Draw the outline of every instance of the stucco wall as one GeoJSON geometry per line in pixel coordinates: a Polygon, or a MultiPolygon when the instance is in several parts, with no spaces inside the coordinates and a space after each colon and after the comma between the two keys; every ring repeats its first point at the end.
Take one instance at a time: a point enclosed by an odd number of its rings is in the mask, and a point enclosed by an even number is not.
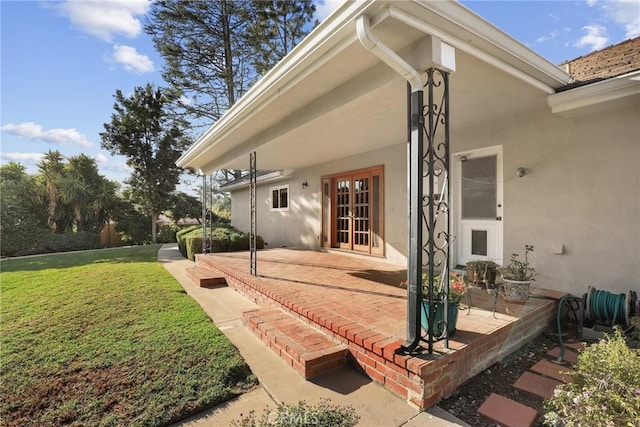
{"type": "MultiPolygon", "coordinates": [[[[495,145],[503,145],[504,191],[504,259],[508,260],[512,252],[522,253],[524,244],[533,244],[536,249],[530,259],[539,274],[535,282],[537,286],[566,291],[579,295],[586,292],[588,285],[613,292],[626,292],[631,289],[640,290],[640,131],[640,108],[621,110],[613,109],[603,114],[564,118],[552,115],[546,105],[540,105],[525,116],[501,117],[499,121],[479,124],[463,129],[452,129],[452,153],[495,145]],[[520,165],[530,171],[525,177],[518,178],[515,171],[520,165]],[[562,254],[553,253],[562,247],[562,254]]],[[[296,171],[292,175],[276,184],[266,184],[258,188],[259,232],[271,247],[287,246],[319,249],[320,221],[320,176],[381,164],[385,164],[385,222],[386,258],[393,262],[404,263],[406,250],[406,148],[404,142],[387,148],[296,171]],[[286,212],[269,212],[269,186],[290,183],[290,210],[286,212]],[[307,190],[302,188],[303,180],[309,183],[307,190]]],[[[233,193],[232,220],[235,226],[243,230],[249,229],[248,191],[233,193]]]]}
{"type": "MultiPolygon", "coordinates": [[[[285,178],[276,182],[259,185],[257,189],[257,196],[259,216],[258,232],[265,240],[270,248],[283,246],[316,249],[320,248],[321,218],[321,177],[328,175],[384,164],[385,183],[384,190],[385,242],[385,256],[391,262],[404,263],[406,232],[406,144],[400,143],[381,150],[374,151],[303,169],[298,170],[285,178]],[[270,187],[289,183],[290,199],[290,211],[270,211],[270,187]],[[304,190],[301,184],[308,181],[308,187],[304,190]]],[[[232,223],[238,229],[247,231],[250,225],[249,204],[249,190],[241,190],[233,193],[232,202],[232,223]]],[[[259,157],[256,163],[259,169],[259,157]]]]}
{"type": "Polygon", "coordinates": [[[605,113],[581,116],[570,119],[554,116],[545,105],[525,117],[504,118],[499,124],[492,123],[452,132],[453,152],[493,145],[502,145],[504,157],[504,257],[507,261],[513,251],[522,254],[524,243],[536,246],[531,260],[539,275],[534,284],[542,287],[567,291],[577,295],[585,293],[588,285],[613,292],[627,292],[632,289],[640,291],[640,119],[640,108],[621,110],[612,109],[605,113]],[[520,179],[515,174],[519,165],[529,169],[529,173],[520,179]],[[555,254],[562,245],[563,254],[555,254]]]}

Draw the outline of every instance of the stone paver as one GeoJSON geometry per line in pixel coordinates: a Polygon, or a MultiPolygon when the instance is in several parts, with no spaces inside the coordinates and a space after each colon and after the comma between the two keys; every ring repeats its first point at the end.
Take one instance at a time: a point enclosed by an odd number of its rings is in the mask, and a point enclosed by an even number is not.
{"type": "Polygon", "coordinates": [[[479,408],[478,411],[482,416],[500,424],[504,427],[531,427],[537,418],[537,411],[532,408],[514,401],[498,394],[492,393],[479,408]]]}
{"type": "Polygon", "coordinates": [[[551,397],[556,387],[562,383],[562,382],[536,374],[529,372],[524,372],[513,385],[516,388],[542,398],[546,399],[551,397]]]}
{"type": "Polygon", "coordinates": [[[569,370],[569,367],[557,364],[550,361],[546,359],[541,359],[529,369],[534,372],[565,383],[571,382],[571,377],[565,372],[569,370]]]}
{"type": "MultiPolygon", "coordinates": [[[[578,353],[569,349],[565,348],[565,351],[562,360],[569,363],[573,364],[577,363],[578,359],[578,353]]],[[[547,357],[548,356],[555,359],[559,357],[561,352],[561,347],[555,347],[547,353],[547,357]]]]}

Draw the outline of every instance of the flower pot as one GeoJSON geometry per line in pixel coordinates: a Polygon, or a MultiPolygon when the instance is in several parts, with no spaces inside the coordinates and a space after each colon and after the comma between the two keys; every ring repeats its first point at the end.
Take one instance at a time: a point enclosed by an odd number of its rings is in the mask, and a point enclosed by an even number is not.
{"type": "Polygon", "coordinates": [[[477,285],[481,284],[487,286],[495,283],[496,275],[496,268],[487,268],[486,270],[483,268],[476,268],[471,266],[467,266],[466,270],[469,283],[472,283],[477,285]]]}
{"type": "MultiPolygon", "coordinates": [[[[445,326],[444,315],[444,301],[434,301],[434,305],[435,309],[434,314],[434,326],[433,335],[439,337],[443,335],[445,326]]],[[[459,311],[458,302],[449,302],[447,320],[447,330],[450,337],[456,330],[456,325],[459,311]]],[[[421,323],[425,331],[429,331],[429,323],[428,321],[430,309],[428,300],[422,300],[421,323]]]]}
{"type": "Polygon", "coordinates": [[[507,301],[514,303],[520,304],[524,304],[527,300],[529,295],[529,291],[531,280],[525,281],[519,281],[507,279],[503,279],[503,283],[505,291],[505,297],[507,301]]]}

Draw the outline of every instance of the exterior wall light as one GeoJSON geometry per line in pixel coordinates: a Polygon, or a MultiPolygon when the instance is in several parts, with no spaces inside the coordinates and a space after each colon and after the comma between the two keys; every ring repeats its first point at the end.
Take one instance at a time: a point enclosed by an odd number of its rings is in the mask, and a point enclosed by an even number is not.
{"type": "Polygon", "coordinates": [[[309,182],[305,181],[303,182],[302,183],[302,188],[305,189],[308,187],[308,183],[309,182]]]}
{"type": "Polygon", "coordinates": [[[521,178],[528,174],[528,169],[523,167],[518,167],[516,171],[517,176],[521,178]]]}

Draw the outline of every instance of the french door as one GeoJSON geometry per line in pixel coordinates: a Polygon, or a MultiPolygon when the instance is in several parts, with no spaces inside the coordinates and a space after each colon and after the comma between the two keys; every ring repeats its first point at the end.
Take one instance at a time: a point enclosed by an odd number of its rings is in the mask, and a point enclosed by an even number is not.
{"type": "Polygon", "coordinates": [[[382,214],[383,210],[383,169],[381,166],[364,170],[349,172],[323,178],[323,198],[322,245],[326,247],[332,247],[373,254],[383,254],[382,214]]]}

